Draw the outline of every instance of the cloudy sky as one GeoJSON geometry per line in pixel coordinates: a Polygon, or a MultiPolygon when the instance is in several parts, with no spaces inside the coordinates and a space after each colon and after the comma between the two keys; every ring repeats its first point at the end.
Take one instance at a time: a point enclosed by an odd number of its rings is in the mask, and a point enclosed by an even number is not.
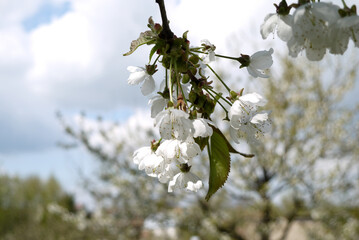
{"type": "MultiPolygon", "coordinates": [[[[39,174],[44,177],[52,173],[65,184],[71,184],[75,178],[74,165],[86,166],[86,154],[81,152],[69,153],[57,147],[55,143],[64,140],[64,133],[55,116],[55,111],[61,111],[66,118],[83,111],[90,116],[100,115],[115,121],[124,121],[138,108],[145,108],[148,100],[140,94],[139,87],[127,86],[128,73],[126,69],[128,65],[143,66],[147,60],[147,47],[141,48],[128,58],[121,55],[128,51],[131,40],[137,38],[140,32],[146,30],[147,18],[152,15],[155,21],[161,22],[156,1],[142,0],[0,0],[0,170],[15,174],[39,174]]],[[[228,53],[229,45],[236,45],[231,39],[232,35],[241,31],[254,32],[260,43],[259,27],[266,13],[274,12],[272,1],[264,0],[249,1],[227,0],[167,0],[166,4],[172,30],[180,35],[188,29],[191,43],[198,45],[201,39],[210,39],[222,53],[228,53]]],[[[247,43],[237,43],[245,47],[247,43]]],[[[253,44],[247,44],[249,49],[253,44]]]]}

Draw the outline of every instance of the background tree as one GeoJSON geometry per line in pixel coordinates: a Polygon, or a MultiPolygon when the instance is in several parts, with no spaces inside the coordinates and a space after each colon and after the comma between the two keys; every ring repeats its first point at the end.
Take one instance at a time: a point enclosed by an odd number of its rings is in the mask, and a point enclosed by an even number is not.
{"type": "MultiPolygon", "coordinates": [[[[355,65],[346,64],[342,66],[335,60],[326,62],[324,67],[282,57],[281,62],[284,67],[270,78],[257,82],[268,101],[266,108],[274,110],[271,114],[273,127],[272,133],[255,143],[243,144],[241,148],[255,154],[255,158],[244,158],[233,155],[230,176],[224,188],[207,203],[202,194],[186,196],[180,193],[168,194],[161,184],[143,175],[132,162],[132,152],[140,145],[150,145],[141,141],[155,136],[151,121],[145,123],[143,115],[133,116],[126,124],[116,125],[103,121],[96,121],[80,117],[75,126],[65,125],[68,134],[81,142],[96,158],[100,164],[99,175],[102,184],[101,189],[89,182],[87,186],[101,207],[111,210],[111,214],[116,216],[118,234],[125,235],[130,238],[144,236],[143,226],[146,221],[162,222],[166,228],[174,224],[179,237],[185,239],[195,235],[203,239],[216,239],[223,237],[234,239],[290,239],[291,226],[301,224],[304,232],[316,232],[320,229],[333,237],[337,236],[337,230],[329,225],[328,216],[313,219],[312,215],[327,206],[334,204],[343,211],[339,218],[346,219],[349,207],[357,207],[357,203],[349,205],[344,196],[348,198],[354,194],[357,188],[357,172],[350,170],[357,167],[358,151],[356,147],[358,136],[354,130],[356,126],[357,109],[354,104],[347,104],[352,99],[345,99],[354,82],[357,72],[355,65]],[[308,223],[315,223],[313,228],[307,228],[308,223]],[[124,229],[131,229],[131,233],[126,234],[124,229]]],[[[352,215],[350,224],[356,227],[357,220],[352,215]]],[[[208,168],[203,168],[202,176],[205,180],[208,168]]],[[[199,162],[208,164],[208,160],[204,157],[199,162]]],[[[225,116],[217,116],[221,119],[225,116]]]]}
{"type": "MultiPolygon", "coordinates": [[[[345,99],[349,91],[353,86],[357,73],[356,65],[346,64],[341,65],[338,61],[332,59],[325,63],[325,68],[321,65],[315,65],[286,58],[281,58],[281,65],[285,67],[270,78],[256,83],[256,87],[260,84],[264,95],[268,100],[266,108],[274,110],[271,114],[273,128],[271,134],[256,143],[249,143],[249,151],[257,156],[251,159],[232,157],[231,174],[224,190],[229,197],[220,206],[216,203],[212,206],[210,201],[204,208],[200,202],[197,208],[208,214],[212,222],[212,229],[216,229],[220,232],[225,232],[234,239],[253,239],[255,235],[260,239],[287,239],[292,225],[298,220],[304,220],[312,221],[311,212],[326,205],[330,202],[345,206],[358,207],[357,202],[350,201],[344,201],[345,197],[350,199],[357,190],[357,181],[358,153],[357,146],[358,136],[357,131],[353,131],[357,126],[358,109],[350,99],[345,99]],[[238,213],[229,207],[238,205],[247,206],[246,213],[251,209],[251,214],[238,213]],[[255,226],[252,232],[246,232],[248,225],[255,226]],[[226,214],[214,210],[227,208],[226,214]],[[248,217],[243,221],[242,216],[248,217]]],[[[329,223],[328,219],[321,218],[318,225],[329,223]]],[[[326,229],[329,234],[335,234],[334,228],[330,227],[326,229]]]]}
{"type": "Polygon", "coordinates": [[[0,238],[6,240],[27,239],[31,240],[44,239],[88,239],[87,236],[97,237],[106,236],[105,231],[96,236],[94,231],[83,232],[78,229],[76,225],[65,222],[61,217],[55,216],[48,211],[48,204],[56,204],[75,216],[79,210],[75,204],[73,196],[66,193],[55,178],[51,177],[45,181],[35,176],[31,176],[26,178],[21,178],[14,176],[9,176],[5,174],[1,174],[0,179],[0,238]]]}

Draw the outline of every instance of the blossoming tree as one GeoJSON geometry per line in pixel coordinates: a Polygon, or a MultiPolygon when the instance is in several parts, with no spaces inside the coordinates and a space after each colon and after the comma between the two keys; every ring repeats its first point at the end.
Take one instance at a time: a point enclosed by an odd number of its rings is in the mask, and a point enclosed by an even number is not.
{"type": "MultiPolygon", "coordinates": [[[[170,29],[163,0],[156,0],[160,9],[162,20],[162,25],[156,23],[150,18],[148,24],[149,30],[140,34],[139,38],[131,43],[130,51],[123,55],[131,55],[140,46],[146,44],[152,46],[149,56],[149,63],[144,67],[128,67],[130,74],[128,83],[132,85],[141,84],[141,92],[147,96],[156,90],[153,76],[157,71],[157,64],[161,64],[165,71],[165,79],[156,93],[150,100],[151,108],[151,116],[155,119],[154,124],[159,128],[160,138],[152,141],[149,146],[138,149],[134,155],[134,163],[149,176],[157,178],[161,183],[168,183],[168,191],[171,192],[175,189],[185,189],[196,192],[203,186],[202,180],[196,175],[192,165],[193,158],[199,155],[206,147],[210,163],[209,188],[206,197],[207,201],[226,181],[230,170],[230,153],[240,154],[245,157],[253,157],[253,154],[246,154],[236,151],[222,132],[211,120],[215,108],[219,106],[226,114],[225,120],[230,126],[230,136],[237,144],[242,139],[250,143],[260,142],[259,138],[271,130],[270,111],[261,110],[267,102],[261,95],[255,92],[245,94],[244,89],[230,89],[225,82],[210,65],[217,57],[240,62],[240,68],[247,68],[249,74],[255,78],[265,78],[269,77],[264,71],[273,65],[272,57],[273,49],[256,52],[252,55],[242,54],[238,57],[225,56],[218,54],[215,46],[207,40],[202,40],[202,45],[197,47],[191,46],[186,32],[180,37],[176,36],[170,29]],[[213,86],[213,81],[219,81],[224,88],[224,92],[219,91],[213,86]],[[206,74],[207,69],[215,75],[216,79],[210,79],[206,74]]],[[[358,48],[359,23],[355,5],[350,8],[343,2],[343,8],[333,4],[324,2],[304,0],[288,5],[287,1],[283,0],[278,5],[274,4],[277,12],[270,14],[265,18],[260,30],[263,38],[267,38],[270,33],[276,30],[279,38],[287,43],[290,56],[295,57],[304,49],[308,60],[317,61],[321,60],[327,51],[336,54],[344,54],[350,38],[358,48]]]]}
{"type": "MultiPolygon", "coordinates": [[[[175,200],[169,201],[173,194],[164,193],[160,184],[150,184],[155,180],[167,184],[164,190],[181,195],[177,189],[196,192],[204,186],[202,179],[208,177],[209,186],[205,199],[209,200],[226,181],[225,191],[234,201],[245,198],[250,199],[261,215],[256,228],[261,239],[267,239],[271,236],[274,224],[279,223],[275,214],[274,198],[287,190],[293,191],[293,210],[281,215],[285,225],[281,238],[285,239],[292,223],[298,216],[298,202],[303,203],[308,197],[313,199],[313,206],[305,205],[306,211],[317,210],[316,203],[331,195],[326,192],[337,188],[342,192],[348,182],[340,179],[349,171],[351,165],[340,166],[329,182],[327,173],[321,179],[316,172],[319,160],[326,158],[355,157],[359,153],[353,152],[353,142],[346,142],[347,130],[344,123],[354,120],[350,112],[332,108],[348,89],[345,81],[324,89],[316,75],[308,75],[311,65],[302,64],[307,69],[298,71],[295,65],[284,65],[288,71],[283,71],[282,76],[262,80],[264,96],[258,94],[260,88],[247,92],[243,86],[230,88],[226,80],[211,67],[218,58],[238,62],[240,69],[246,68],[252,78],[266,78],[270,76],[268,69],[273,65],[272,56],[274,52],[273,48],[235,57],[222,55],[210,41],[203,40],[201,46],[191,46],[186,32],[179,38],[170,29],[163,1],[157,0],[161,11],[162,24],[155,23],[150,17],[148,24],[149,30],[140,34],[139,38],[131,43],[130,51],[124,55],[132,54],[139,47],[146,44],[151,46],[148,64],[142,67],[128,66],[129,75],[128,84],[141,86],[142,95],[150,96],[151,113],[156,129],[150,124],[146,131],[138,131],[130,137],[116,142],[116,136],[125,135],[123,131],[100,131],[93,140],[88,141],[87,131],[73,132],[68,127],[68,133],[83,142],[89,150],[108,163],[104,179],[130,188],[141,170],[148,178],[139,184],[142,191],[133,186],[133,194],[122,192],[129,215],[141,218],[139,229],[157,206],[173,206],[175,200]],[[165,80],[156,88],[154,77],[160,64],[164,69],[165,80]],[[133,152],[129,145],[137,147],[130,162],[118,163],[119,154],[133,152]],[[250,153],[241,153],[236,150],[236,143],[248,144],[250,153]],[[224,119],[218,121],[215,112],[222,112],[224,119]],[[160,196],[155,194],[154,186],[160,189],[160,196]],[[129,170],[122,177],[117,176],[125,169],[129,170]],[[199,156],[207,161],[198,163],[199,156]],[[165,202],[151,204],[160,199],[165,202]],[[337,111],[344,115],[335,117],[337,111]],[[213,74],[214,78],[207,76],[208,72],[213,74]],[[201,163],[210,170],[200,167],[201,163]],[[110,146],[104,142],[115,143],[110,146]],[[231,168],[231,177],[227,179],[231,168]]],[[[343,2],[342,8],[334,4],[316,1],[301,1],[289,5],[285,0],[275,5],[276,13],[268,14],[259,30],[264,39],[277,30],[278,38],[286,42],[290,57],[296,57],[303,50],[309,62],[322,60],[325,54],[344,54],[350,40],[358,47],[358,19],[355,6],[349,7],[343,2]]],[[[197,199],[203,214],[197,214],[190,205],[189,210],[204,218],[212,220],[211,234],[225,234],[237,239],[251,239],[244,234],[238,233],[235,221],[226,226],[212,219],[224,218],[216,210],[219,205],[197,199]]],[[[188,214],[178,221],[180,226],[189,226],[188,214]]],[[[230,217],[232,212],[226,211],[230,217]]]]}

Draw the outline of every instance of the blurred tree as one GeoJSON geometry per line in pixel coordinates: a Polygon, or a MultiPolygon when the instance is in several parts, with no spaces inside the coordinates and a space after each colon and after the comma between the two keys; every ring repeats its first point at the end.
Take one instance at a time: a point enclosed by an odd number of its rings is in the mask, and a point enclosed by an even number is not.
{"type": "Polygon", "coordinates": [[[29,240],[48,239],[84,239],[85,234],[78,230],[76,226],[64,222],[61,218],[54,216],[47,211],[47,208],[50,203],[56,203],[74,214],[77,212],[74,202],[73,195],[66,194],[58,182],[54,177],[50,177],[48,180],[44,181],[35,176],[25,178],[13,177],[14,176],[0,175],[0,239],[10,240],[25,239],[29,240]]]}
{"type": "MultiPolygon", "coordinates": [[[[207,203],[201,194],[188,196],[182,193],[168,194],[165,186],[143,174],[132,162],[132,153],[140,146],[149,145],[148,139],[158,138],[153,129],[152,121],[142,114],[138,114],[130,118],[126,123],[119,125],[101,120],[95,121],[82,116],[76,118],[76,123],[68,124],[62,119],[66,132],[80,143],[90,152],[95,155],[99,164],[98,178],[92,177],[86,180],[86,187],[91,193],[104,213],[110,215],[113,223],[114,233],[125,239],[134,239],[145,238],[144,223],[149,222],[156,223],[164,229],[175,225],[179,239],[188,239],[192,236],[197,236],[201,239],[259,239],[263,240],[276,239],[289,239],[292,226],[302,220],[315,224],[314,228],[307,229],[302,233],[321,230],[332,236],[338,236],[336,228],[331,227],[325,217],[312,219],[313,214],[326,205],[335,204],[348,212],[348,200],[357,190],[358,173],[352,170],[358,167],[359,152],[357,148],[358,132],[354,131],[358,109],[345,98],[352,87],[357,74],[355,61],[342,66],[338,61],[325,63],[325,66],[283,58],[280,65],[284,67],[270,78],[259,81],[261,91],[268,100],[267,109],[272,109],[271,117],[273,122],[272,133],[255,143],[242,144],[243,148],[256,155],[254,158],[245,158],[232,155],[231,172],[226,186],[207,203]]],[[[351,216],[351,226],[357,226],[358,218],[351,216]]],[[[203,167],[202,179],[206,179],[208,169],[203,167]]],[[[201,163],[208,163],[206,156],[202,156],[201,163]]],[[[354,207],[359,207],[355,202],[354,207]]]]}
{"type": "MultiPolygon", "coordinates": [[[[211,239],[207,234],[216,235],[212,232],[223,233],[232,239],[291,239],[289,235],[292,225],[300,220],[307,220],[324,230],[335,239],[345,239],[339,233],[344,221],[335,221],[338,225],[335,229],[331,225],[336,218],[344,220],[350,215],[351,226],[355,226],[357,235],[359,219],[348,213],[348,209],[356,209],[359,204],[351,199],[358,194],[358,163],[359,155],[357,144],[359,138],[357,128],[358,108],[352,99],[345,99],[357,76],[356,61],[341,65],[339,61],[329,62],[319,66],[312,63],[296,61],[282,57],[280,66],[284,66],[282,70],[270,78],[260,81],[261,88],[253,91],[262,91],[269,102],[264,108],[272,110],[271,116],[273,127],[271,134],[254,143],[249,143],[246,147],[257,156],[250,159],[232,155],[231,172],[228,182],[221,193],[216,196],[208,203],[201,200],[193,209],[188,209],[187,213],[196,212],[190,218],[200,217],[196,220],[184,221],[188,218],[185,213],[179,225],[184,229],[192,229],[188,225],[198,222],[193,233],[204,239],[211,239]],[[338,203],[343,214],[335,216],[325,213],[322,218],[312,219],[312,211],[326,212],[324,206],[330,206],[338,203]],[[206,227],[202,224],[207,220],[206,227]]],[[[302,232],[315,232],[319,229],[313,228],[302,232]]],[[[250,86],[245,92],[251,92],[250,86]]]]}
{"type": "MultiPolygon", "coordinates": [[[[132,156],[135,150],[140,146],[149,146],[151,142],[147,140],[158,138],[153,128],[153,124],[148,116],[142,113],[139,113],[132,117],[125,123],[121,125],[105,121],[100,118],[96,120],[87,119],[84,115],[76,116],[73,125],[66,123],[63,118],[59,115],[67,134],[77,141],[74,146],[79,143],[95,157],[95,163],[98,167],[94,175],[89,176],[82,174],[82,178],[84,187],[91,195],[96,203],[97,210],[110,219],[114,240],[119,236],[123,239],[139,239],[147,234],[144,226],[146,222],[151,223],[155,222],[158,228],[167,229],[171,224],[169,215],[177,201],[175,196],[167,193],[167,186],[158,183],[157,178],[150,178],[141,171],[139,171],[132,161],[132,156]]],[[[165,231],[163,231],[164,239],[166,239],[165,231]]],[[[72,144],[60,144],[69,146],[72,144]]]]}

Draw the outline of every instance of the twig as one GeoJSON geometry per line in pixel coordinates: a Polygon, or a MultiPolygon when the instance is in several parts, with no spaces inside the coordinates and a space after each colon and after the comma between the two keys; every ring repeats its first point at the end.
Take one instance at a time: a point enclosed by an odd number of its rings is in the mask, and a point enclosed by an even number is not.
{"type": "Polygon", "coordinates": [[[162,22],[162,30],[160,34],[159,35],[160,38],[167,40],[173,39],[174,35],[169,26],[169,22],[167,18],[166,11],[165,7],[164,0],[156,0],[156,4],[157,2],[159,5],[160,10],[161,14],[162,22]]]}

